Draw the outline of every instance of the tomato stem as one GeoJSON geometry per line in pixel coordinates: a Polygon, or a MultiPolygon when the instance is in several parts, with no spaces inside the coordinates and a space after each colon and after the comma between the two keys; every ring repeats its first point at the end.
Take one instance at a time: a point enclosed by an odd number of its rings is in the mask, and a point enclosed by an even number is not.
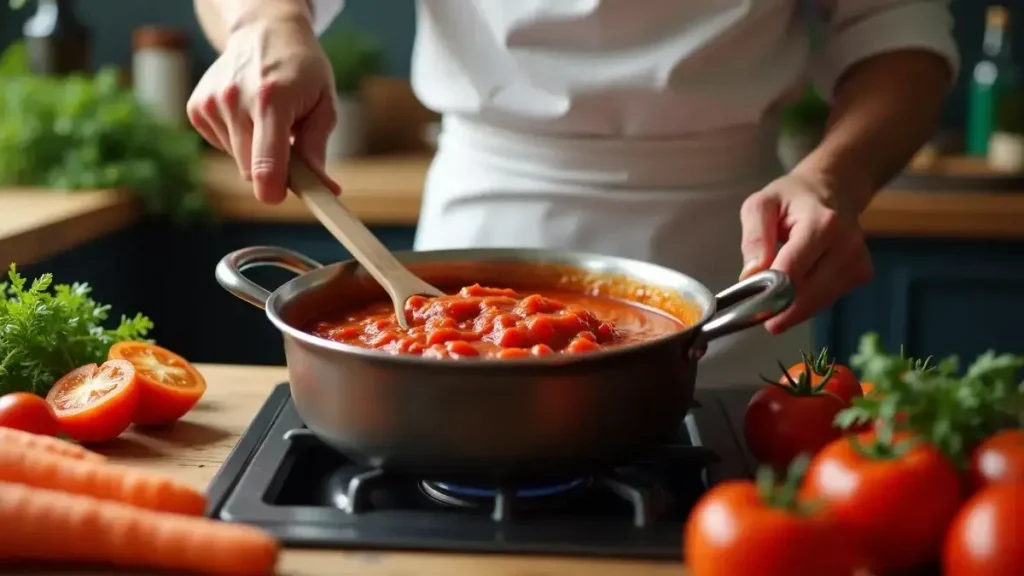
{"type": "Polygon", "coordinates": [[[827,347],[823,347],[816,357],[803,352],[801,354],[805,367],[819,376],[823,376],[834,371],[835,362],[830,360],[827,347]]]}
{"type": "Polygon", "coordinates": [[[757,470],[756,479],[756,486],[759,495],[766,506],[801,514],[808,514],[812,512],[814,507],[799,501],[800,486],[809,466],[810,458],[807,454],[801,453],[790,464],[782,480],[777,479],[775,471],[769,466],[762,466],[757,470]]]}
{"type": "Polygon", "coordinates": [[[808,363],[806,356],[804,360],[805,365],[805,369],[794,379],[781,361],[777,361],[779,366],[786,381],[786,385],[781,383],[767,378],[762,375],[762,380],[771,385],[779,387],[791,394],[797,396],[806,396],[817,395],[827,393],[823,390],[833,375],[834,367],[830,366],[818,384],[813,384],[812,375],[813,372],[811,367],[808,363]]]}
{"type": "Polygon", "coordinates": [[[888,426],[880,425],[881,430],[877,431],[871,442],[866,445],[860,441],[857,436],[850,436],[849,441],[857,454],[867,459],[874,460],[891,460],[904,456],[916,443],[911,437],[895,443],[890,428],[888,432],[884,431],[888,426]]]}

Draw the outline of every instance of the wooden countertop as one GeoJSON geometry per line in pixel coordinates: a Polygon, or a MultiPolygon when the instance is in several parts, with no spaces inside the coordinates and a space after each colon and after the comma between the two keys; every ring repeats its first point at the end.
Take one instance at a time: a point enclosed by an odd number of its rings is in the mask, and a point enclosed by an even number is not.
{"type": "Polygon", "coordinates": [[[867,236],[874,237],[994,239],[1024,239],[1024,192],[1005,193],[970,192],[958,193],[919,192],[891,189],[879,193],[861,216],[861,226],[867,236]]]}
{"type": "MultiPolygon", "coordinates": [[[[1024,189],[1019,193],[933,193],[893,189],[879,194],[862,216],[861,222],[866,234],[872,236],[978,238],[1024,238],[1024,189]]],[[[430,159],[427,155],[372,157],[334,165],[329,170],[344,187],[342,198],[348,207],[367,222],[378,224],[413,224],[418,219],[422,189],[430,159]]],[[[313,218],[298,199],[290,197],[279,206],[268,206],[252,201],[251,185],[240,178],[232,160],[221,155],[208,157],[204,183],[220,213],[230,220],[246,220],[313,222],[313,218]]]]}
{"type": "Polygon", "coordinates": [[[12,261],[21,264],[33,263],[127,226],[137,218],[139,213],[135,203],[128,194],[115,191],[54,192],[25,189],[0,189],[0,264],[5,270],[12,261]]]}
{"type": "MultiPolygon", "coordinates": [[[[0,189],[0,265],[6,267],[10,261],[29,264],[127,226],[141,215],[129,194],[110,191],[54,192],[0,189]]],[[[893,189],[879,194],[861,218],[866,235],[878,237],[993,239],[1024,239],[1024,191],[993,193],[974,192],[954,193],[935,193],[893,189]]],[[[414,225],[419,215],[422,188],[430,159],[422,153],[390,156],[373,156],[335,164],[329,169],[344,186],[343,199],[347,206],[367,223],[378,225],[414,225]]],[[[250,184],[241,179],[232,160],[221,154],[212,154],[206,158],[203,182],[215,208],[229,221],[313,223],[313,218],[298,200],[290,197],[281,205],[269,206],[258,203],[252,197],[250,184]]]]}
{"type": "MultiPolygon", "coordinates": [[[[117,462],[172,476],[205,489],[236,442],[276,384],[286,380],[285,368],[244,366],[198,365],[208,382],[208,391],[199,405],[180,422],[167,431],[144,434],[131,430],[110,445],[98,450],[117,462]]],[[[517,555],[487,555],[350,551],[320,551],[287,549],[283,554],[277,573],[284,576],[473,576],[486,574],[492,576],[683,576],[687,573],[678,563],[624,561],[570,558],[532,557],[517,555]]],[[[34,568],[3,572],[15,576],[85,576],[143,574],[137,571],[113,573],[109,570],[34,568]]]]}

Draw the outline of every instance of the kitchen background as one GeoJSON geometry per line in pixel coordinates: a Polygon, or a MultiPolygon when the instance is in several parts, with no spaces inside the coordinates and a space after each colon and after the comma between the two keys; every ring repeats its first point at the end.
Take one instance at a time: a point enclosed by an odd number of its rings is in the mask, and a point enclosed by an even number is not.
{"type": "MultiPolygon", "coordinates": [[[[205,40],[195,19],[191,0],[167,0],[163,2],[139,2],[132,0],[90,0],[75,4],[75,13],[93,34],[94,66],[109,64],[127,66],[131,58],[131,32],[137,27],[156,24],[179,29],[188,35],[194,83],[215,57],[215,53],[205,40]]],[[[386,75],[408,77],[411,51],[415,29],[414,0],[350,0],[342,14],[329,31],[352,28],[372,34],[381,44],[386,56],[386,75]]],[[[953,0],[951,4],[955,17],[955,34],[966,64],[975,63],[981,51],[986,2],[977,0],[953,0]]],[[[31,9],[12,10],[5,2],[0,4],[0,48],[20,38],[23,20],[33,13],[31,9]]],[[[956,125],[963,115],[967,76],[962,74],[950,97],[944,120],[946,125],[956,125]]],[[[1024,7],[1024,0],[1005,0],[1001,3],[1013,13],[1024,7]]],[[[1024,57],[1024,42],[1015,45],[1015,54],[1024,57]]],[[[1010,22],[1016,30],[1022,25],[1018,18],[1010,22]]]]}
{"type": "MultiPolygon", "coordinates": [[[[849,357],[863,331],[878,330],[890,348],[904,345],[909,353],[972,357],[988,348],[1024,350],[1024,297],[1024,129],[1024,125],[1006,125],[1009,152],[998,172],[983,158],[964,158],[956,136],[964,131],[971,71],[981,56],[989,2],[954,0],[955,33],[963,58],[963,69],[943,115],[943,130],[865,214],[864,224],[875,259],[876,279],[816,319],[817,343],[830,346],[841,359],[849,357]]],[[[221,217],[211,224],[161,219],[159,201],[149,202],[150,215],[110,216],[75,216],[74,226],[91,225],[88,233],[53,226],[25,196],[4,195],[3,185],[59,188],[60,177],[3,181],[3,141],[0,137],[0,262],[17,261],[27,276],[52,271],[59,282],[87,281],[99,300],[112,303],[114,313],[146,312],[157,324],[152,336],[196,362],[282,364],[279,338],[260,313],[223,292],[211,278],[216,260],[233,249],[254,244],[285,245],[326,263],[347,257],[339,245],[298,207],[266,209],[251,201],[229,162],[207,150],[191,164],[187,143],[176,160],[198,172],[197,195],[221,217]],[[52,228],[26,231],[22,215],[45,220],[52,228]]],[[[361,90],[366,142],[341,142],[334,169],[344,174],[349,203],[394,250],[411,246],[419,189],[429,158],[429,145],[416,149],[409,141],[420,139],[430,115],[416,109],[406,83],[415,26],[414,0],[349,0],[342,16],[327,33],[335,39],[354,29],[369,35],[381,50],[378,56],[364,45],[365,71],[380,63],[380,76],[391,77],[361,90]]],[[[190,88],[215,57],[194,19],[192,1],[64,0],[90,33],[92,69],[107,65],[132,70],[134,32],[147,25],[173,29],[185,35],[190,88]]],[[[23,23],[36,9],[33,0],[17,11],[0,0],[0,47],[6,47],[22,38],[23,23]]],[[[788,126],[799,128],[822,118],[822,105],[811,98],[789,114],[788,126]]],[[[193,183],[173,169],[156,173],[162,190],[148,198],[163,198],[193,183]]],[[[1005,0],[1012,37],[1024,18],[1024,0],[1005,0]]],[[[355,43],[337,53],[342,65],[351,64],[360,50],[355,43]]],[[[151,50],[174,50],[174,42],[150,33],[151,50]]],[[[270,286],[288,276],[261,270],[253,276],[270,286]]],[[[1016,45],[1009,66],[1024,59],[1024,45],[1016,45]]]]}

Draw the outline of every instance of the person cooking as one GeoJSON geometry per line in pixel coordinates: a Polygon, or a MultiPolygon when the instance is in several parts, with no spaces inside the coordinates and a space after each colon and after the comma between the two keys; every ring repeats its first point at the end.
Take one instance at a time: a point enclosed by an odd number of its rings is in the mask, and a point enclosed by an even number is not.
{"type": "MultiPolygon", "coordinates": [[[[442,130],[426,182],[414,248],[527,247],[563,248],[641,259],[683,271],[716,291],[769,266],[789,275],[797,292],[793,305],[766,324],[767,330],[748,330],[714,343],[700,365],[703,382],[748,382],[812,346],[809,318],[873,276],[872,263],[857,218],[880,187],[896,174],[931,134],[959,65],[947,1],[921,0],[417,0],[418,27],[412,59],[412,86],[424,105],[442,114],[442,130]],[[809,81],[831,102],[831,114],[822,143],[786,175],[775,158],[778,109],[802,93],[809,81]],[[809,22],[822,24],[825,39],[817,51],[810,48],[809,22]]],[[[343,9],[342,0],[194,0],[201,27],[220,55],[199,82],[187,106],[191,122],[208,142],[232,155],[260,201],[273,204],[285,198],[288,157],[293,150],[336,191],[344,189],[324,171],[326,143],[335,121],[332,72],[316,38],[343,9]]]]}

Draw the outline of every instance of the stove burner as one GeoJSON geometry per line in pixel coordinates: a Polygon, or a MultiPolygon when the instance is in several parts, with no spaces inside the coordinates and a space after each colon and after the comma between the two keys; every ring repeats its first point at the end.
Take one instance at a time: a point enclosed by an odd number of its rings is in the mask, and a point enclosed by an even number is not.
{"type": "Polygon", "coordinates": [[[565,479],[499,488],[487,481],[431,475],[415,477],[362,465],[349,459],[306,429],[291,399],[287,383],[273,392],[209,487],[210,517],[260,526],[289,546],[468,552],[490,552],[623,557],[679,561],[681,551],[680,530],[693,505],[710,486],[727,479],[751,477],[755,465],[738,440],[744,409],[749,402],[750,387],[735,390],[697,391],[702,406],[693,410],[670,443],[615,468],[587,474],[583,482],[570,487],[565,479]],[[457,499],[466,505],[442,503],[438,494],[457,499]]]}
{"type": "Polygon", "coordinates": [[[541,508],[556,507],[567,500],[576,489],[585,489],[589,484],[588,480],[582,478],[557,484],[516,489],[508,488],[485,489],[442,482],[421,481],[420,486],[422,491],[433,500],[445,505],[466,508],[480,508],[493,504],[492,519],[497,522],[503,521],[510,516],[512,509],[512,501],[515,500],[515,508],[525,510],[541,508]]]}
{"type": "Polygon", "coordinates": [[[332,474],[326,484],[327,499],[336,507],[350,514],[357,514],[372,509],[372,496],[375,489],[388,478],[381,469],[370,469],[359,472],[344,474],[340,473],[332,474]]]}
{"type": "MultiPolygon", "coordinates": [[[[465,486],[441,482],[433,482],[425,481],[423,484],[425,489],[435,491],[439,493],[476,498],[495,498],[499,492],[495,489],[488,489],[465,486]]],[[[585,480],[581,478],[567,482],[551,485],[517,489],[514,493],[515,498],[542,498],[556,495],[566,492],[583,484],[585,480]]]]}

